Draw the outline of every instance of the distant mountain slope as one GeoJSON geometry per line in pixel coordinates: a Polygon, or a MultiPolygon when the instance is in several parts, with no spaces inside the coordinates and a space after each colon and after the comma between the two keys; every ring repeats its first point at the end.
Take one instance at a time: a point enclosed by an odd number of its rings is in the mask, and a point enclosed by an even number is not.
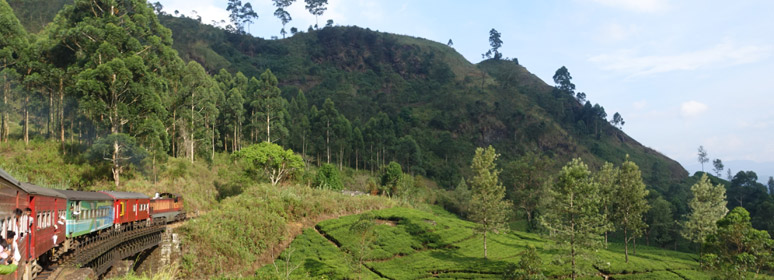
{"type": "MultiPolygon", "coordinates": [[[[470,63],[451,47],[424,39],[372,31],[357,27],[333,27],[298,33],[286,39],[270,40],[228,33],[192,19],[162,15],[159,20],[173,31],[174,47],[182,58],[199,62],[212,74],[224,68],[232,72],[241,71],[247,76],[257,76],[267,68],[272,70],[279,79],[285,98],[289,100],[300,90],[304,91],[310,103],[320,107],[326,98],[331,98],[339,111],[359,127],[381,112],[389,116],[394,126],[394,142],[404,135],[411,135],[421,149],[422,164],[418,170],[447,187],[455,185],[464,173],[476,146],[493,145],[503,155],[502,161],[512,160],[527,152],[545,153],[555,159],[555,169],[571,158],[580,156],[595,167],[606,161],[621,162],[627,154],[641,167],[648,185],[665,194],[689,175],[678,163],[641,144],[604,120],[590,115],[588,109],[567,95],[563,95],[515,62],[488,60],[476,65],[470,63]]],[[[58,0],[46,5],[33,1],[10,0],[24,26],[31,30],[38,30],[53,17],[52,10],[70,1],[58,0]]],[[[388,156],[395,158],[401,155],[397,150],[388,156]]]]}
{"type": "Polygon", "coordinates": [[[52,21],[57,12],[62,9],[65,4],[69,4],[73,2],[72,0],[7,0],[8,4],[13,8],[16,15],[29,33],[36,33],[43,29],[45,25],[52,21]]]}
{"type": "MultiPolygon", "coordinates": [[[[451,47],[420,38],[377,32],[357,27],[331,27],[308,32],[300,32],[287,39],[271,40],[231,34],[188,18],[161,16],[162,23],[173,31],[176,48],[183,59],[197,60],[212,73],[222,68],[254,76],[269,67],[278,77],[287,99],[296,95],[296,89],[303,89],[312,104],[320,105],[325,98],[330,98],[347,118],[364,122],[381,111],[397,120],[410,113],[405,133],[413,135],[424,149],[431,151],[430,162],[449,161],[448,154],[464,154],[453,159],[457,168],[466,166],[475,146],[494,145],[506,160],[513,159],[527,151],[540,151],[552,155],[561,163],[578,155],[597,166],[605,161],[621,162],[627,153],[640,165],[649,184],[665,193],[670,184],[680,181],[688,175],[678,163],[641,144],[622,131],[601,120],[595,122],[595,133],[588,133],[590,124],[578,124],[584,120],[584,107],[572,98],[555,95],[553,88],[514,62],[488,60],[476,65],[470,63],[451,47]],[[444,137],[451,137],[452,147],[443,144],[444,137]]],[[[427,166],[428,174],[436,172],[435,167],[427,166]]]]}

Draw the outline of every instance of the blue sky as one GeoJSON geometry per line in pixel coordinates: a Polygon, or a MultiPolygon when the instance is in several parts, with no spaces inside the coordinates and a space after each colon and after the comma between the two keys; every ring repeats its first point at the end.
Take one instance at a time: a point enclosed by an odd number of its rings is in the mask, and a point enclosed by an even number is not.
{"type": "MultiPolygon", "coordinates": [[[[774,86],[770,84],[774,70],[774,1],[575,0],[553,1],[464,1],[412,0],[369,1],[363,0],[329,0],[328,10],[318,19],[321,26],[330,18],[337,25],[354,25],[380,31],[421,37],[444,43],[452,39],[456,50],[476,64],[488,47],[488,32],[492,27],[502,33],[503,47],[499,50],[507,57],[516,58],[533,73],[549,83],[556,69],[565,65],[570,71],[578,90],[586,93],[590,101],[604,106],[609,115],[619,111],[626,122],[622,130],[642,143],[678,161],[691,173],[701,169],[696,157],[698,145],[704,145],[711,159],[719,158],[735,173],[740,170],[755,170],[762,182],[774,174],[774,86]]],[[[162,0],[165,10],[170,13],[176,10],[189,16],[199,15],[205,23],[227,19],[226,0],[162,0]]],[[[279,36],[280,22],[273,14],[272,0],[241,0],[252,4],[260,18],[249,27],[252,34],[263,37],[279,36]]],[[[303,8],[303,0],[299,0],[288,9],[293,19],[287,26],[306,30],[316,19],[303,8]]]]}

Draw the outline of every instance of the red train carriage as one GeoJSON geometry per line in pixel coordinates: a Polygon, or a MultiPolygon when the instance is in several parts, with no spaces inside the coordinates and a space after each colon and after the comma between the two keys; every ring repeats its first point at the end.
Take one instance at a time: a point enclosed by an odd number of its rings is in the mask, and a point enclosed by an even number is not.
{"type": "Polygon", "coordinates": [[[175,194],[167,193],[162,193],[150,200],[151,216],[155,223],[164,224],[184,219],[186,214],[183,210],[183,198],[175,194]]]}
{"type": "Polygon", "coordinates": [[[132,226],[136,225],[143,226],[148,224],[146,223],[137,223],[143,221],[148,221],[150,216],[149,203],[150,198],[144,194],[132,192],[103,191],[101,192],[110,196],[114,199],[114,224],[119,225],[128,225],[132,226]]]}
{"type": "MultiPolygon", "coordinates": [[[[26,232],[27,228],[22,220],[17,218],[14,212],[17,208],[23,210],[29,207],[29,196],[25,191],[20,188],[20,182],[1,169],[0,170],[0,238],[5,238],[7,231],[13,231],[19,233],[26,232]]],[[[29,233],[22,236],[18,233],[17,245],[21,258],[18,263],[18,267],[13,273],[6,275],[0,275],[0,279],[4,280],[9,279],[20,279],[26,273],[30,273],[30,266],[24,265],[27,261],[29,255],[27,250],[29,238],[29,233]]]]}
{"type": "Polygon", "coordinates": [[[64,218],[59,218],[65,216],[67,198],[59,192],[53,190],[28,183],[21,183],[20,187],[29,194],[29,207],[31,211],[28,221],[31,225],[29,232],[30,232],[31,241],[28,245],[29,258],[36,259],[59,244],[65,241],[65,222],[64,218]]]}

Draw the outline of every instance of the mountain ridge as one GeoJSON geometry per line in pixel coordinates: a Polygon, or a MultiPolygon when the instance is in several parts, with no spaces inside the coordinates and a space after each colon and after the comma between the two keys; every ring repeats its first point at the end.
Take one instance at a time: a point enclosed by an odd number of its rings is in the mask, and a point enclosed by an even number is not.
{"type": "MultiPolygon", "coordinates": [[[[423,38],[373,31],[367,28],[336,26],[296,33],[285,39],[271,40],[230,33],[190,18],[158,15],[162,24],[173,31],[173,46],[183,60],[199,62],[212,75],[223,69],[255,77],[268,68],[276,75],[284,98],[291,101],[300,89],[307,95],[310,104],[320,107],[326,98],[330,98],[354,126],[364,126],[371,117],[385,112],[395,125],[396,136],[411,135],[422,149],[423,172],[446,187],[454,186],[466,173],[469,155],[476,146],[494,145],[503,156],[502,161],[514,160],[528,152],[545,153],[555,159],[554,170],[573,157],[582,157],[593,166],[599,166],[605,161],[622,162],[627,154],[642,167],[646,182],[663,194],[689,176],[679,163],[640,143],[604,120],[590,114],[590,104],[585,105],[544,82],[515,61],[489,59],[473,65],[451,47],[423,38]]],[[[24,26],[35,26],[29,21],[40,21],[44,16],[22,18],[24,26]]],[[[10,1],[22,10],[35,3],[21,1],[10,1]]],[[[294,143],[284,143],[297,150],[302,150],[294,143]]],[[[400,152],[394,151],[388,157],[397,158],[400,152]]]]}

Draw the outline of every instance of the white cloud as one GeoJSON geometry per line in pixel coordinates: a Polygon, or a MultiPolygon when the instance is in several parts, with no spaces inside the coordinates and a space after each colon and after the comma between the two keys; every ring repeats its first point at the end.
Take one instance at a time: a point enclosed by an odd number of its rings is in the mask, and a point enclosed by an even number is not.
{"type": "Polygon", "coordinates": [[[617,23],[610,23],[602,26],[599,35],[599,40],[605,42],[610,42],[621,41],[627,39],[633,35],[637,34],[638,29],[636,26],[632,25],[625,26],[617,23]]]}
{"type": "Polygon", "coordinates": [[[626,10],[631,11],[645,13],[652,13],[664,11],[668,10],[670,7],[667,0],[592,0],[595,2],[603,5],[626,10]]]}
{"type": "Polygon", "coordinates": [[[638,110],[644,109],[647,105],[648,104],[647,101],[643,100],[641,100],[633,103],[633,107],[638,110]]]}
{"type": "Polygon", "coordinates": [[[708,106],[704,104],[697,101],[691,100],[692,101],[685,102],[681,104],[681,109],[680,109],[682,116],[687,117],[695,117],[700,115],[705,112],[708,108],[708,106]]]}
{"type": "Polygon", "coordinates": [[[603,54],[591,57],[588,60],[599,65],[605,70],[619,71],[635,76],[683,70],[694,70],[704,68],[753,63],[769,57],[772,50],[772,46],[740,46],[734,43],[724,42],[707,49],[678,54],[662,55],[638,55],[636,51],[630,50],[622,50],[609,54],[603,54]]]}

